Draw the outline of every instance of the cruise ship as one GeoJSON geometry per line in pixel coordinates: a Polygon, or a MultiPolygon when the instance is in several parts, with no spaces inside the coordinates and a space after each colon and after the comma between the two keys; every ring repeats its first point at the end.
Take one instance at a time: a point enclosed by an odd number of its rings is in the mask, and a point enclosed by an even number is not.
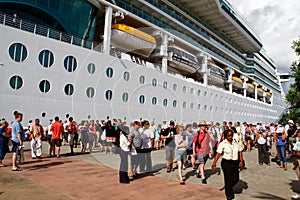
{"type": "Polygon", "coordinates": [[[49,119],[58,116],[62,119],[72,116],[78,121],[85,119],[107,119],[118,118],[128,122],[135,119],[148,119],[159,123],[164,120],[172,119],[179,123],[185,124],[203,119],[209,121],[240,121],[269,123],[278,121],[286,106],[276,66],[263,47],[262,41],[239,12],[226,0],[92,0],[0,0],[0,117],[13,120],[13,113],[16,109],[24,114],[24,121],[39,118],[46,125],[49,119]]]}

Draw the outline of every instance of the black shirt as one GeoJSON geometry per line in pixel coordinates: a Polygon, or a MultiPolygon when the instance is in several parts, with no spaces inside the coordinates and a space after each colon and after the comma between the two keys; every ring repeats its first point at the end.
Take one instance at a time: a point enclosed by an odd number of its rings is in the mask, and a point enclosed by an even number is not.
{"type": "Polygon", "coordinates": [[[171,137],[170,138],[166,138],[165,143],[166,146],[175,147],[175,142],[174,138],[177,133],[176,134],[176,130],[177,129],[173,128],[168,127],[168,128],[163,131],[162,131],[161,135],[166,136],[168,136],[170,134],[171,137]]]}

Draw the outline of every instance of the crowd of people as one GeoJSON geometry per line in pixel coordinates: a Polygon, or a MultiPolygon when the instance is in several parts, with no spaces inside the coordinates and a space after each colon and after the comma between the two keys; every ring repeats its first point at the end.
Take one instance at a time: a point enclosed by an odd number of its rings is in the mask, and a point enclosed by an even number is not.
{"type": "MultiPolygon", "coordinates": [[[[222,156],[221,166],[224,175],[225,191],[227,199],[234,199],[234,194],[232,189],[239,179],[239,170],[244,164],[242,152],[250,152],[254,147],[258,147],[258,165],[270,165],[270,155],[276,157],[280,168],[287,170],[287,153],[300,157],[300,126],[291,120],[285,125],[271,123],[270,125],[259,123],[255,124],[232,122],[213,123],[202,120],[198,123],[184,124],[176,124],[171,120],[168,124],[166,120],[156,125],[154,121],[140,120],[133,121],[128,125],[120,119],[104,120],[84,120],[77,124],[72,117],[62,121],[57,117],[51,119],[47,129],[42,126],[39,119],[28,125],[28,133],[30,142],[32,159],[42,159],[42,141],[47,140],[49,144],[48,157],[55,157],[60,158],[60,148],[63,143],[70,146],[70,155],[74,155],[74,150],[80,143],[82,152],[92,152],[95,148],[106,153],[118,153],[120,157],[119,182],[127,184],[137,177],[139,173],[152,174],[152,162],[151,151],[164,148],[166,157],[166,173],[174,171],[174,161],[177,161],[177,177],[180,184],[185,185],[183,170],[190,166],[196,173],[196,177],[201,179],[202,184],[207,184],[205,170],[205,165],[208,159],[214,159],[211,169],[215,169],[217,161],[222,156]]],[[[4,118],[0,122],[0,167],[5,166],[2,162],[8,150],[8,146],[10,139],[12,144],[12,171],[22,171],[17,161],[18,156],[25,140],[25,132],[21,123],[23,115],[15,111],[15,120],[10,126],[4,118]]]]}

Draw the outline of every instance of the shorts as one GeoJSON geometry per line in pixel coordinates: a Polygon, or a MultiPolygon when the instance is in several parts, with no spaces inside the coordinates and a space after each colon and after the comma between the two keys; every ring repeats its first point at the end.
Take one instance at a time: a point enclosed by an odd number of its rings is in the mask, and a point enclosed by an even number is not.
{"type": "Polygon", "coordinates": [[[57,146],[55,147],[61,147],[61,140],[59,139],[52,139],[51,142],[51,147],[57,146]]]}
{"type": "Polygon", "coordinates": [[[175,157],[177,161],[178,163],[178,161],[182,161],[184,164],[186,162],[186,158],[187,152],[186,150],[181,150],[175,149],[175,157]]]}
{"type": "Polygon", "coordinates": [[[193,149],[187,149],[186,152],[187,155],[192,155],[193,153],[193,149]]]}
{"type": "Polygon", "coordinates": [[[166,147],[165,145],[166,159],[168,161],[173,162],[174,157],[174,153],[175,149],[174,147],[171,147],[167,145],[166,147]]]}
{"type": "Polygon", "coordinates": [[[199,164],[205,164],[207,161],[209,157],[209,155],[207,154],[197,154],[197,156],[199,164]]]}
{"type": "Polygon", "coordinates": [[[21,144],[13,141],[12,142],[12,151],[13,153],[17,153],[18,151],[18,149],[20,145],[21,144]]]}
{"type": "Polygon", "coordinates": [[[74,140],[75,134],[69,134],[68,137],[68,141],[69,145],[74,145],[74,140]]]}
{"type": "Polygon", "coordinates": [[[51,141],[52,135],[47,135],[47,140],[49,144],[50,145],[51,145],[51,141]]]}

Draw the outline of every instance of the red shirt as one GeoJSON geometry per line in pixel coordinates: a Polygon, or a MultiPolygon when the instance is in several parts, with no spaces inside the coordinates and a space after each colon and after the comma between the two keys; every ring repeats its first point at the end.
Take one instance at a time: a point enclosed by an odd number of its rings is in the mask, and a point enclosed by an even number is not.
{"type": "Polygon", "coordinates": [[[208,133],[204,132],[203,130],[199,130],[194,136],[193,143],[195,143],[195,149],[196,153],[201,154],[208,154],[210,150],[209,144],[211,139],[208,133]],[[197,144],[200,143],[201,146],[200,149],[199,149],[197,144]]]}
{"type": "Polygon", "coordinates": [[[53,134],[52,135],[52,139],[60,139],[60,136],[62,132],[63,134],[64,130],[62,123],[56,121],[56,122],[51,125],[50,132],[51,130],[53,134]]]}
{"type": "Polygon", "coordinates": [[[76,126],[74,122],[70,122],[68,126],[68,130],[71,134],[75,134],[76,132],[76,126]]]}

